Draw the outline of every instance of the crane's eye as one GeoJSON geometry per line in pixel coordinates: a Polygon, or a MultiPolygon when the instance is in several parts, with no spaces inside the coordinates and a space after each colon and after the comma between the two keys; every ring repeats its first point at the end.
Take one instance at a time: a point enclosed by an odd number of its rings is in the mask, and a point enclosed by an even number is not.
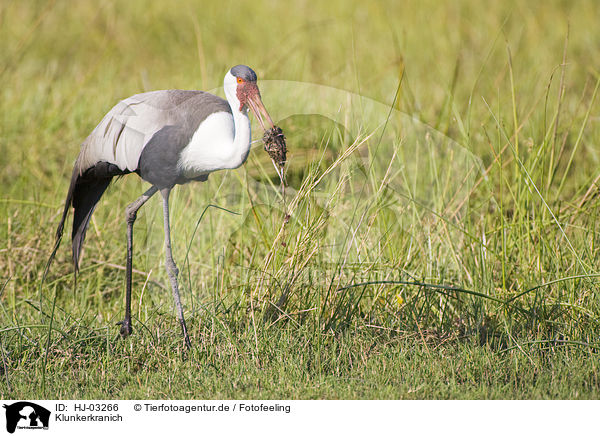
{"type": "Polygon", "coordinates": [[[237,79],[237,83],[243,83],[244,81],[242,78],[238,77],[237,79]]]}

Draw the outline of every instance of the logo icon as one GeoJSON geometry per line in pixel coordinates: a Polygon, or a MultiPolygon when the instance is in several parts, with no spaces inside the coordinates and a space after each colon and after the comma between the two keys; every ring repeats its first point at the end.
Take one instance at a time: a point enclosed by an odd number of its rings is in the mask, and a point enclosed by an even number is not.
{"type": "Polygon", "coordinates": [[[16,428],[23,429],[48,429],[49,421],[51,412],[45,408],[34,403],[22,401],[23,402],[17,402],[10,405],[2,405],[6,410],[6,428],[9,433],[14,433],[16,428]]]}

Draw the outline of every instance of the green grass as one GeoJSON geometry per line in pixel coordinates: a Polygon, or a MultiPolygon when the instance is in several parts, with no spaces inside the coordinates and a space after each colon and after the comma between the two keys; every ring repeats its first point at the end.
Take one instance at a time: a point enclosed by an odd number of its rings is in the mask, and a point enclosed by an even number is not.
{"type": "Polygon", "coordinates": [[[162,2],[7,2],[0,4],[0,181],[4,189],[0,198],[0,398],[419,398],[598,398],[598,327],[600,316],[598,241],[600,138],[598,90],[597,27],[592,2],[504,2],[492,5],[475,2],[330,3],[308,7],[299,3],[179,2],[177,8],[162,2]],[[78,146],[114,103],[132,94],[155,89],[216,89],[227,69],[242,62],[256,69],[265,105],[288,137],[290,187],[284,203],[268,158],[257,145],[244,168],[212,174],[207,182],[176,187],[171,198],[173,246],[193,348],[184,352],[164,266],[162,212],[155,197],[139,212],[135,230],[133,318],[135,335],[122,341],[115,325],[124,312],[125,207],[148,187],[133,174],[116,181],[94,212],[75,290],[68,241],[64,240],[45,283],[41,282],[78,146]]]}
{"type": "MultiPolygon", "coordinates": [[[[134,399],[138,398],[183,399],[201,398],[314,399],[466,399],[478,398],[499,399],[594,399],[598,397],[598,364],[584,347],[541,347],[524,345],[524,353],[498,353],[488,347],[470,343],[456,343],[435,337],[425,344],[416,338],[391,338],[362,331],[354,331],[336,338],[316,338],[314,333],[305,329],[287,328],[260,334],[256,350],[253,335],[242,331],[232,336],[219,334],[194,337],[204,341],[183,360],[179,349],[179,338],[153,340],[147,335],[134,344],[121,341],[103,331],[84,337],[59,340],[50,357],[51,365],[46,376],[46,383],[52,387],[49,397],[88,399],[107,398],[134,399]]],[[[25,381],[26,377],[37,379],[41,377],[40,365],[32,365],[29,374],[13,374],[15,382],[11,397],[20,398],[32,395],[32,389],[25,381]]],[[[28,359],[42,361],[44,356],[27,355],[28,359]]]]}

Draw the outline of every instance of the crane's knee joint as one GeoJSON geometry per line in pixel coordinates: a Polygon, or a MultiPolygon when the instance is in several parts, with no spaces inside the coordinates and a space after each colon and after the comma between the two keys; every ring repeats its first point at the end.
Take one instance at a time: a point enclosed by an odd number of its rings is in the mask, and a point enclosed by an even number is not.
{"type": "Polygon", "coordinates": [[[135,222],[137,215],[137,209],[130,205],[126,207],[125,213],[126,221],[128,224],[132,224],[135,222]]]}

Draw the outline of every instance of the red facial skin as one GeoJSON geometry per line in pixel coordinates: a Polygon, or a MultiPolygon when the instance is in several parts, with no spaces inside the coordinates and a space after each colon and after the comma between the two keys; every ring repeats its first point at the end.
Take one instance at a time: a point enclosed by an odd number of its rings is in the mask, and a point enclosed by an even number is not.
{"type": "Polygon", "coordinates": [[[240,106],[239,110],[241,111],[244,105],[248,105],[247,104],[249,97],[257,95],[260,99],[260,93],[256,84],[256,82],[248,82],[238,78],[238,84],[236,92],[238,99],[240,102],[240,106]]]}
{"type": "Polygon", "coordinates": [[[243,107],[246,106],[250,108],[256,117],[263,130],[267,130],[265,119],[272,128],[274,124],[262,102],[259,90],[255,81],[245,81],[239,77],[237,80],[238,85],[237,86],[236,93],[237,97],[240,102],[240,106],[239,110],[242,111],[243,107]]]}

